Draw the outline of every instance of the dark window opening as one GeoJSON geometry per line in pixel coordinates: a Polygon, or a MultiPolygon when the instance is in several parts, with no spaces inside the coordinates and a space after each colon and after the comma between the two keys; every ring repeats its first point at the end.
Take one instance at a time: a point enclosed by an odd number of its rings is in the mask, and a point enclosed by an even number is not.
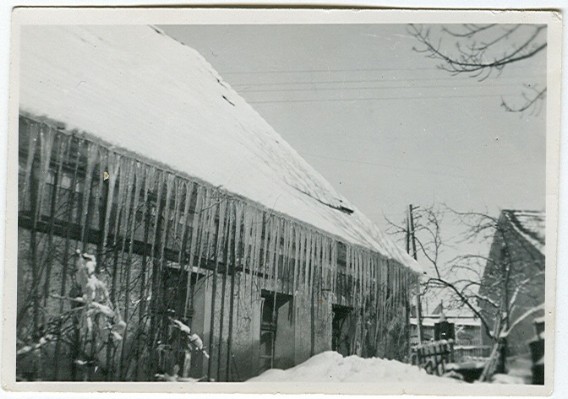
{"type": "Polygon", "coordinates": [[[292,297],[288,295],[280,294],[263,290],[261,293],[261,317],[260,340],[260,372],[275,367],[275,363],[277,348],[277,338],[279,322],[279,311],[283,306],[291,301],[292,297]]]}

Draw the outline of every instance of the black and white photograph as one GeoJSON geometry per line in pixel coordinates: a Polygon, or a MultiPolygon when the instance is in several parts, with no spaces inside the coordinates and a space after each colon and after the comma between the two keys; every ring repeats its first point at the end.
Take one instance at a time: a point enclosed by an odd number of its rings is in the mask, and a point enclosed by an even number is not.
{"type": "Polygon", "coordinates": [[[200,392],[220,387],[267,392],[439,393],[549,394],[554,380],[554,344],[560,118],[560,18],[553,12],[397,12],[384,10],[128,9],[90,10],[15,9],[13,19],[7,220],[4,288],[14,294],[4,304],[3,376],[14,390],[41,389],[45,382],[96,384],[110,390],[129,390],[133,381],[157,392],[200,392]]]}

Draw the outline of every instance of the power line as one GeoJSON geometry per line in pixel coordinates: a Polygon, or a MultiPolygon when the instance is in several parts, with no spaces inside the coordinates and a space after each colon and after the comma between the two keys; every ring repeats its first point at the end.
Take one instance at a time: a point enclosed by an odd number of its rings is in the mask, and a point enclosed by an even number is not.
{"type": "Polygon", "coordinates": [[[438,70],[435,66],[431,67],[405,68],[367,68],[323,69],[302,69],[292,70],[294,69],[286,70],[273,70],[241,71],[219,71],[220,74],[232,75],[253,74],[274,74],[297,73],[321,73],[350,72],[363,72],[386,71],[397,71],[402,70],[406,71],[425,70],[438,70]]]}
{"type": "Polygon", "coordinates": [[[448,173],[443,173],[429,170],[422,168],[414,168],[410,167],[396,166],[391,163],[381,163],[365,161],[350,159],[345,159],[334,157],[329,156],[312,154],[308,153],[301,153],[302,156],[307,157],[315,158],[326,159],[332,160],[336,162],[340,162],[358,164],[374,166],[382,167],[395,170],[404,170],[420,174],[427,175],[435,175],[460,179],[466,178],[464,175],[448,173]]]}
{"type": "MultiPolygon", "coordinates": [[[[327,73],[350,72],[366,72],[389,71],[420,71],[427,70],[438,71],[437,66],[431,66],[429,67],[411,67],[403,68],[405,67],[387,68],[337,68],[333,69],[329,68],[325,69],[291,69],[269,70],[231,71],[217,71],[221,74],[230,75],[245,75],[250,74],[254,75],[263,74],[276,74],[299,73],[327,73]]],[[[514,68],[518,70],[528,69],[529,68],[514,68]]]]}
{"type": "MultiPolygon", "coordinates": [[[[240,82],[231,83],[231,86],[235,87],[242,86],[276,86],[280,85],[284,86],[291,85],[316,84],[352,83],[369,83],[392,82],[411,82],[434,81],[472,81],[473,78],[469,77],[463,78],[458,78],[450,76],[443,78],[420,78],[408,79],[404,78],[396,79],[349,79],[317,80],[268,82],[240,82]]],[[[547,74],[534,74],[532,75],[502,77],[498,77],[499,80],[520,80],[518,79],[526,80],[539,77],[545,77],[547,74]]],[[[487,86],[492,84],[488,81],[485,81],[487,86]]],[[[485,82],[478,82],[482,86],[485,82]]]]}
{"type": "Polygon", "coordinates": [[[286,88],[254,89],[246,90],[248,89],[239,90],[239,92],[244,93],[269,92],[286,92],[309,91],[324,91],[347,90],[368,90],[391,89],[403,89],[434,88],[438,89],[453,88],[476,88],[518,86],[518,83],[501,83],[497,84],[483,85],[478,84],[464,85],[420,85],[390,86],[386,86],[364,87],[366,86],[350,87],[341,86],[335,87],[311,88],[286,88]]]}
{"type": "Polygon", "coordinates": [[[269,100],[247,101],[247,103],[252,104],[275,103],[303,103],[324,102],[328,102],[371,101],[394,100],[412,100],[435,99],[464,98],[487,97],[500,97],[503,95],[518,95],[518,93],[513,94],[490,94],[468,95],[446,96],[420,96],[414,97],[404,96],[382,97],[369,97],[347,98],[335,98],[313,99],[297,99],[275,100],[269,100]]]}

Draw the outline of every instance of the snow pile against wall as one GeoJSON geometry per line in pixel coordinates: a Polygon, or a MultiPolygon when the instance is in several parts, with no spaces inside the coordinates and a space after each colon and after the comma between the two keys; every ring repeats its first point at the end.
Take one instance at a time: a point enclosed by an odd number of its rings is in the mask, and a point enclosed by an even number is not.
{"type": "Polygon", "coordinates": [[[421,271],[420,266],[386,237],[376,226],[343,197],[266,123],[213,69],[196,51],[147,26],[28,26],[21,29],[20,88],[20,112],[63,124],[67,130],[77,129],[79,135],[84,135],[150,159],[173,170],[202,180],[313,226],[350,243],[366,247],[417,271],[421,271]]]}
{"type": "Polygon", "coordinates": [[[396,361],[376,358],[365,359],[355,356],[344,357],[336,352],[328,351],[315,356],[300,365],[284,371],[276,369],[269,370],[257,377],[247,380],[251,382],[306,382],[315,383],[319,382],[326,383],[356,382],[363,383],[407,383],[411,384],[424,383],[438,384],[443,383],[457,383],[456,380],[429,375],[425,371],[413,366],[396,361]]]}

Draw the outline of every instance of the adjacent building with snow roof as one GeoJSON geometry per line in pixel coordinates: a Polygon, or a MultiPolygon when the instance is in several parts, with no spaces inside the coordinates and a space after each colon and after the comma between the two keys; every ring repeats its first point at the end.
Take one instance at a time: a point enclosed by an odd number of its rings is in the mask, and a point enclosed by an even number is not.
{"type": "MultiPolygon", "coordinates": [[[[543,310],[533,313],[527,319],[522,316],[544,303],[545,277],[545,213],[541,211],[503,210],[499,217],[480,287],[479,294],[479,305],[485,318],[493,329],[496,324],[501,326],[501,330],[511,330],[507,337],[507,345],[508,355],[529,353],[528,342],[535,338],[535,320],[545,314],[543,310]]],[[[488,346],[494,342],[488,334],[484,334],[484,341],[488,346]]]]}
{"type": "Polygon", "coordinates": [[[19,160],[18,346],[32,347],[39,340],[47,343],[41,351],[22,351],[17,363],[20,379],[153,380],[155,373],[222,381],[242,381],[271,367],[288,368],[324,350],[337,349],[343,353],[400,358],[408,353],[408,303],[410,287],[422,271],[419,265],[380,231],[367,217],[338,192],[272,129],[270,125],[233,90],[197,52],[150,26],[25,26],[21,28],[19,160]],[[94,317],[100,329],[85,329],[73,298],[84,294],[76,284],[74,252],[78,250],[97,256],[95,276],[107,286],[114,319],[108,326],[94,317]],[[188,351],[173,320],[180,321],[201,337],[206,351],[188,351]],[[114,330],[118,319],[127,323],[123,334],[114,330]]]}

